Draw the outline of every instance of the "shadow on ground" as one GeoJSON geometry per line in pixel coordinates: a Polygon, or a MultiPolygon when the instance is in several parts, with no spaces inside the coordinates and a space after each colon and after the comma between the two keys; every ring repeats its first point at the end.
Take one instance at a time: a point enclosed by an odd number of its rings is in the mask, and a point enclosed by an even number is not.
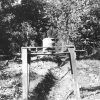
{"type": "Polygon", "coordinates": [[[85,56],[80,58],[78,56],[77,60],[88,60],[86,59],[95,60],[93,59],[97,60],[100,60],[100,53],[97,52],[97,53],[90,55],[85,56]]]}
{"type": "Polygon", "coordinates": [[[29,98],[29,100],[47,100],[47,96],[49,93],[49,92],[51,89],[55,84],[56,79],[55,78],[51,73],[47,73],[49,74],[46,74],[45,78],[42,80],[32,92],[32,94],[29,98]]]}
{"type": "Polygon", "coordinates": [[[92,92],[98,90],[100,90],[100,86],[96,86],[96,87],[87,88],[83,87],[80,88],[81,91],[85,91],[92,92]]]}

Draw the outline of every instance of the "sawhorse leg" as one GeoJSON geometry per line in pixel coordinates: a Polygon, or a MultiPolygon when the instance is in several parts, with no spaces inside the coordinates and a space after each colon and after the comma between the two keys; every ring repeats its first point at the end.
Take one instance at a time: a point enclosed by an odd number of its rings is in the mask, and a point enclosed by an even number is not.
{"type": "Polygon", "coordinates": [[[22,48],[22,97],[23,99],[21,100],[28,100],[28,96],[29,84],[29,71],[28,58],[27,60],[28,56],[27,49],[26,48],[22,48]]]}
{"type": "Polygon", "coordinates": [[[76,98],[76,100],[81,100],[80,96],[80,92],[78,83],[77,78],[77,71],[76,67],[77,69],[76,61],[76,57],[75,48],[73,47],[69,47],[68,50],[70,54],[70,61],[72,72],[72,73],[74,80],[74,90],[76,98]]]}

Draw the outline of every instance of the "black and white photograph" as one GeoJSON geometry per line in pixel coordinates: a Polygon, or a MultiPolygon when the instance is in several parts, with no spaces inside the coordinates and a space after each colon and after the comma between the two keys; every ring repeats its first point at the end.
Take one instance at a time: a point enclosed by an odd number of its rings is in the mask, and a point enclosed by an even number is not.
{"type": "Polygon", "coordinates": [[[100,0],[0,0],[0,100],[100,100],[100,0]]]}

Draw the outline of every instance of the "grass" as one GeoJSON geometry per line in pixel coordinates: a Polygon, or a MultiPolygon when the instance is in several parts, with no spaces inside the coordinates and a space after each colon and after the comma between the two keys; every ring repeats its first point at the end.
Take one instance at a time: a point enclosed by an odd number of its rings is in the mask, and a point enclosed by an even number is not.
{"type": "MultiPolygon", "coordinates": [[[[49,59],[44,58],[35,62],[32,62],[30,69],[30,86],[29,95],[30,99],[28,100],[66,100],[66,98],[69,100],[70,100],[75,97],[73,93],[73,80],[69,68],[70,70],[70,65],[69,61],[65,61],[67,62],[63,64],[59,68],[59,64],[57,64],[58,60],[54,58],[56,62],[52,62],[53,58],[47,58],[49,59]],[[32,98],[34,97],[35,99],[32,98]]],[[[100,97],[100,77],[99,79],[100,73],[100,60],[92,58],[93,59],[87,58],[89,59],[85,59],[77,60],[77,77],[80,88],[81,96],[82,100],[90,100],[94,97],[96,98],[100,97]]],[[[21,63],[15,62],[8,62],[8,64],[5,64],[6,60],[4,61],[0,61],[0,100],[22,100],[22,81],[21,77],[22,73],[21,67],[21,63]]],[[[58,59],[59,61],[59,58],[58,59]]],[[[60,63],[61,65],[61,62],[60,63]]]]}
{"type": "Polygon", "coordinates": [[[93,60],[89,59],[85,59],[87,60],[81,60],[77,62],[78,64],[78,69],[79,73],[78,71],[78,77],[79,83],[81,87],[80,88],[81,93],[81,97],[84,99],[88,97],[90,98],[86,99],[87,100],[93,99],[91,98],[93,97],[97,98],[98,96],[99,95],[100,97],[100,92],[99,94],[100,91],[100,61],[99,60],[91,59],[93,60]],[[97,94],[98,92],[98,95],[97,94]]]}

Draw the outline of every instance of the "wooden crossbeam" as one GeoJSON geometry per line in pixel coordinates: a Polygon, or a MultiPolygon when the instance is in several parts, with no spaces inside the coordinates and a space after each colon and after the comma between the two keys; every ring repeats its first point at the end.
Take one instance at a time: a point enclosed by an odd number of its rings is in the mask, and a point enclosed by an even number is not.
{"type": "MultiPolygon", "coordinates": [[[[49,48],[47,47],[21,47],[24,49],[38,49],[41,48],[39,49],[45,48],[49,48]]],[[[73,45],[66,45],[66,47],[70,48],[68,47],[72,48],[71,47],[73,48],[73,45]]],[[[57,47],[57,46],[53,46],[53,47],[57,47]]],[[[59,47],[63,47],[61,46],[59,46],[59,47]]]]}
{"type": "Polygon", "coordinates": [[[30,55],[56,55],[65,54],[69,54],[69,52],[64,52],[62,53],[30,53],[30,55]]]}

